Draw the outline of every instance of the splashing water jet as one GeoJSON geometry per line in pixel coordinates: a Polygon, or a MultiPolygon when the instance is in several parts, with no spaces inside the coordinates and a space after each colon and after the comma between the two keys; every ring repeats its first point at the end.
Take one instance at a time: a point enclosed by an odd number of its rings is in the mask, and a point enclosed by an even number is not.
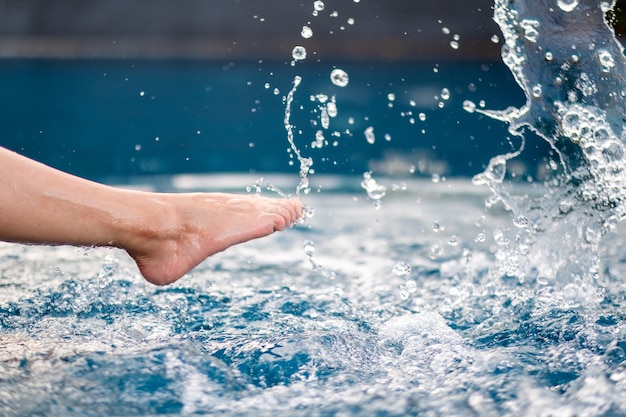
{"type": "Polygon", "coordinates": [[[506,247],[503,258],[516,259],[515,275],[538,274],[564,286],[578,285],[580,298],[597,285],[591,272],[597,270],[599,237],[614,229],[618,221],[626,215],[626,198],[624,166],[624,107],[622,103],[626,90],[626,63],[622,45],[616,40],[604,14],[613,8],[615,2],[592,0],[557,0],[539,0],[494,0],[494,17],[504,36],[502,59],[526,94],[526,103],[520,108],[511,107],[501,111],[475,109],[468,104],[466,110],[480,112],[509,124],[509,131],[523,141],[517,151],[492,158],[486,171],[474,177],[474,184],[487,184],[500,201],[513,212],[515,219],[525,218],[523,229],[517,222],[511,241],[520,243],[506,247]],[[560,159],[561,169],[546,183],[541,197],[516,196],[506,191],[506,163],[521,153],[524,147],[523,133],[531,131],[549,143],[560,159]],[[527,245],[534,249],[520,257],[519,244],[527,245]],[[574,277],[582,277],[582,283],[574,284],[574,277]],[[595,238],[587,239],[590,230],[595,238]]]}

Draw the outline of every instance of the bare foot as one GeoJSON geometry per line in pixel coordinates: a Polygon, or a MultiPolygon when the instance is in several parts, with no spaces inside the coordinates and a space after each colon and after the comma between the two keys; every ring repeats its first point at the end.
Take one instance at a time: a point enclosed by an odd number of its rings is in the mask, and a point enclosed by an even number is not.
{"type": "Polygon", "coordinates": [[[146,280],[157,285],[167,285],[177,280],[208,257],[233,245],[265,236],[293,225],[302,215],[300,201],[295,199],[266,198],[254,195],[241,195],[214,193],[205,194],[165,194],[153,195],[151,209],[145,212],[143,221],[129,233],[126,239],[120,239],[121,247],[125,249],[135,261],[146,280]]]}

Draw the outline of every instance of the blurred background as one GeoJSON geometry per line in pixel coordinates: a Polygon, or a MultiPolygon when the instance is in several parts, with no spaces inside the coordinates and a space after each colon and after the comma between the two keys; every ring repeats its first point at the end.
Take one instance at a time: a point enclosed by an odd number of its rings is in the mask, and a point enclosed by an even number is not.
{"type": "MultiPolygon", "coordinates": [[[[386,175],[467,176],[477,174],[493,155],[519,147],[519,138],[510,138],[505,125],[462,109],[467,99],[479,107],[496,109],[521,105],[525,98],[500,60],[501,34],[492,19],[492,0],[327,0],[315,7],[314,1],[272,0],[134,0],[0,0],[0,144],[61,169],[96,180],[142,175],[168,175],[180,173],[273,172],[298,172],[288,148],[284,123],[285,98],[297,74],[304,79],[294,97],[292,120],[296,142],[305,156],[313,156],[316,172],[333,174],[361,174],[368,169],[386,175]],[[346,87],[335,86],[328,76],[335,67],[345,70],[351,79],[346,87]],[[338,111],[326,128],[321,124],[327,101],[335,101],[338,111]],[[291,50],[302,45],[308,53],[305,60],[294,61],[291,50]],[[309,38],[301,35],[305,25],[313,32],[309,38]],[[367,139],[364,132],[371,128],[376,137],[367,139]]],[[[530,139],[524,156],[517,161],[520,174],[538,178],[551,154],[542,141],[530,139]]]]}

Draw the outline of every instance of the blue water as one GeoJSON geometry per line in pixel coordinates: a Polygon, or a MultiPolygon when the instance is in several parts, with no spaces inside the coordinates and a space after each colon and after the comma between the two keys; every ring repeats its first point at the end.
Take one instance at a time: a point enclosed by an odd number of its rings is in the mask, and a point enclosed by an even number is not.
{"type": "MultiPolygon", "coordinates": [[[[557,293],[534,275],[521,280],[497,273],[497,231],[511,226],[511,215],[500,208],[484,209],[484,201],[490,194],[467,181],[394,180],[379,178],[391,191],[376,210],[355,177],[317,177],[327,191],[306,198],[318,213],[306,225],[217,254],[175,285],[161,289],[142,282],[127,255],[116,250],[2,245],[0,251],[3,290],[0,296],[0,319],[3,335],[0,347],[0,409],[2,415],[277,415],[539,415],[622,415],[626,412],[624,306],[626,292],[621,278],[626,263],[618,248],[624,245],[623,234],[611,234],[603,250],[602,294],[589,294],[586,304],[564,290],[557,293]],[[312,268],[302,251],[303,241],[315,242],[315,261],[337,275],[333,281],[312,268]],[[396,276],[391,270],[402,261],[413,268],[408,276],[396,276]]],[[[250,183],[254,177],[173,177],[161,190],[197,190],[208,184],[250,183]]],[[[293,177],[273,177],[280,187],[296,186],[293,177]]]]}
{"type": "MultiPolygon", "coordinates": [[[[287,62],[142,61],[128,59],[113,61],[8,60],[0,62],[0,123],[3,129],[0,144],[67,171],[99,180],[136,175],[241,172],[293,172],[286,150],[282,97],[289,91],[294,74],[302,75],[303,81],[295,98],[293,122],[297,128],[299,142],[305,151],[315,138],[316,127],[310,121],[319,119],[318,106],[309,99],[316,94],[337,95],[338,116],[334,119],[327,137],[334,131],[341,132],[337,145],[312,151],[318,172],[332,174],[361,174],[373,160],[383,160],[391,154],[406,155],[414,165],[420,160],[433,160],[445,164],[439,172],[451,176],[470,176],[481,170],[494,152],[507,152],[510,148],[505,124],[462,111],[464,99],[483,100],[490,109],[523,103],[523,97],[508,70],[501,62],[359,62],[305,63],[295,69],[287,62]],[[345,89],[331,85],[329,75],[335,65],[350,73],[350,83],[345,89]],[[369,147],[362,132],[373,125],[379,140],[369,147]],[[444,87],[452,91],[444,109],[439,109],[437,98],[444,87]],[[387,98],[389,92],[397,96],[391,109],[387,98]],[[425,113],[426,121],[419,120],[419,113],[425,113]],[[391,135],[391,142],[384,139],[384,133],[391,135]]],[[[537,159],[542,159],[548,147],[538,140],[524,160],[533,174],[537,159]]]]}

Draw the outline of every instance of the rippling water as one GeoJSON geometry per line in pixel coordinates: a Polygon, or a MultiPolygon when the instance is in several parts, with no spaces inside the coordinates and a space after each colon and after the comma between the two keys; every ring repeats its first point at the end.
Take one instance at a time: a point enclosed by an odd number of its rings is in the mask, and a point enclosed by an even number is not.
{"type": "MultiPolygon", "coordinates": [[[[626,265],[618,248],[624,246],[623,235],[611,234],[603,250],[602,295],[590,294],[586,304],[562,292],[560,305],[536,295],[545,284],[532,276],[523,281],[497,272],[497,231],[511,226],[512,214],[500,208],[485,209],[486,191],[466,181],[450,182],[411,181],[403,183],[380,179],[391,190],[378,210],[359,188],[359,177],[327,179],[327,192],[307,198],[318,213],[307,224],[263,240],[238,246],[213,257],[175,286],[160,288],[144,283],[124,253],[115,250],[7,245],[0,246],[0,319],[3,335],[0,345],[0,415],[188,415],[208,413],[235,415],[408,415],[617,415],[626,413],[626,339],[623,322],[625,286],[620,278],[626,265]],[[302,249],[303,241],[315,242],[314,261],[337,274],[333,281],[311,266],[302,249]],[[397,276],[391,270],[400,261],[412,266],[409,276],[397,276]]],[[[197,178],[196,183],[220,183],[220,178],[197,178]]]]}

